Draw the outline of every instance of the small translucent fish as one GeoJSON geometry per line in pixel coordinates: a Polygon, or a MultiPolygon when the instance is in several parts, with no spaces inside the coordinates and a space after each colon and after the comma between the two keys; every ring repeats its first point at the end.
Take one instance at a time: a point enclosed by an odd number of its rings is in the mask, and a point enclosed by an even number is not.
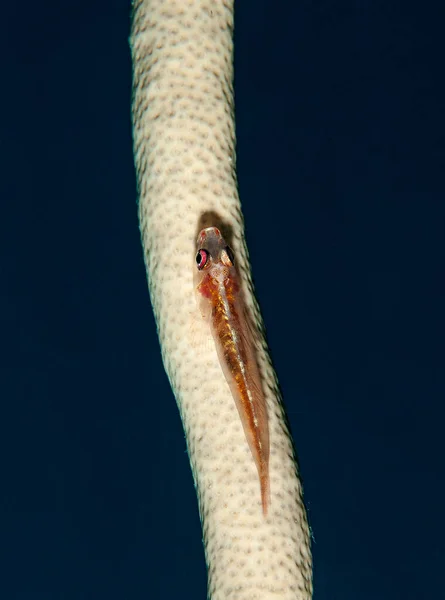
{"type": "Polygon", "coordinates": [[[239,277],[235,265],[235,255],[216,227],[208,227],[200,232],[197,242],[195,281],[200,310],[204,318],[208,319],[222,369],[236,404],[246,437],[259,474],[263,512],[266,516],[270,498],[269,465],[269,433],[267,409],[255,349],[255,343],[243,299],[239,277]]]}

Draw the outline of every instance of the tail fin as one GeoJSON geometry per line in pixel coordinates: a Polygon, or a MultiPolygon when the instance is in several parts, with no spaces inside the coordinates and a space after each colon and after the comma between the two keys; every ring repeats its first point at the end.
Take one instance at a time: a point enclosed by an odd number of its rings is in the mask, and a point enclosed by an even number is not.
{"type": "Polygon", "coordinates": [[[270,502],[270,488],[269,467],[266,462],[262,462],[260,472],[260,479],[261,495],[263,514],[266,518],[270,502]]]}

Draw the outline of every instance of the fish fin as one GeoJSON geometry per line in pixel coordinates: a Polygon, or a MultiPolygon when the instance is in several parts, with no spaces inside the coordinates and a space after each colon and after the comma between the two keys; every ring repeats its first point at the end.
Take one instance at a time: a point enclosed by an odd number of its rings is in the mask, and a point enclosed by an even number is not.
{"type": "Polygon", "coordinates": [[[269,466],[267,463],[263,462],[260,468],[260,473],[259,473],[261,493],[261,499],[263,514],[266,518],[268,511],[270,504],[270,487],[269,466]]]}

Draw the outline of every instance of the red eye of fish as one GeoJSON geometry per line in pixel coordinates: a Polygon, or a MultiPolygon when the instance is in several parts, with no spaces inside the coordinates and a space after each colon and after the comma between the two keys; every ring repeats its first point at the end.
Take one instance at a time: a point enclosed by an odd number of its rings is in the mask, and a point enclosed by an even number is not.
{"type": "Polygon", "coordinates": [[[196,257],[196,261],[198,269],[198,270],[202,270],[206,265],[208,261],[209,255],[208,251],[204,249],[200,249],[197,254],[196,257]]]}

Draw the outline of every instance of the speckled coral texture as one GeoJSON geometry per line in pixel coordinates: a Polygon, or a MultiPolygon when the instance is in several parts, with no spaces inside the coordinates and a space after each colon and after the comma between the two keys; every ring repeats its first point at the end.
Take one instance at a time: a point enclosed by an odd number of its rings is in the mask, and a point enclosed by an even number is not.
{"type": "Polygon", "coordinates": [[[151,297],[157,323],[164,364],[175,395],[183,422],[199,502],[208,572],[208,595],[214,600],[307,599],[312,597],[311,558],[308,527],[292,444],[285,421],[276,378],[261,331],[262,321],[254,296],[236,181],[232,51],[233,15],[232,2],[221,0],[149,0],[135,2],[131,41],[134,65],[134,99],[133,110],[135,159],[138,179],[140,224],[151,297]],[[193,275],[196,236],[201,228],[209,225],[219,226],[234,250],[242,276],[246,301],[258,328],[259,359],[268,405],[271,450],[270,459],[271,503],[267,517],[263,517],[258,476],[232,396],[221,369],[214,346],[209,341],[208,324],[203,321],[196,304],[193,275]]]}

